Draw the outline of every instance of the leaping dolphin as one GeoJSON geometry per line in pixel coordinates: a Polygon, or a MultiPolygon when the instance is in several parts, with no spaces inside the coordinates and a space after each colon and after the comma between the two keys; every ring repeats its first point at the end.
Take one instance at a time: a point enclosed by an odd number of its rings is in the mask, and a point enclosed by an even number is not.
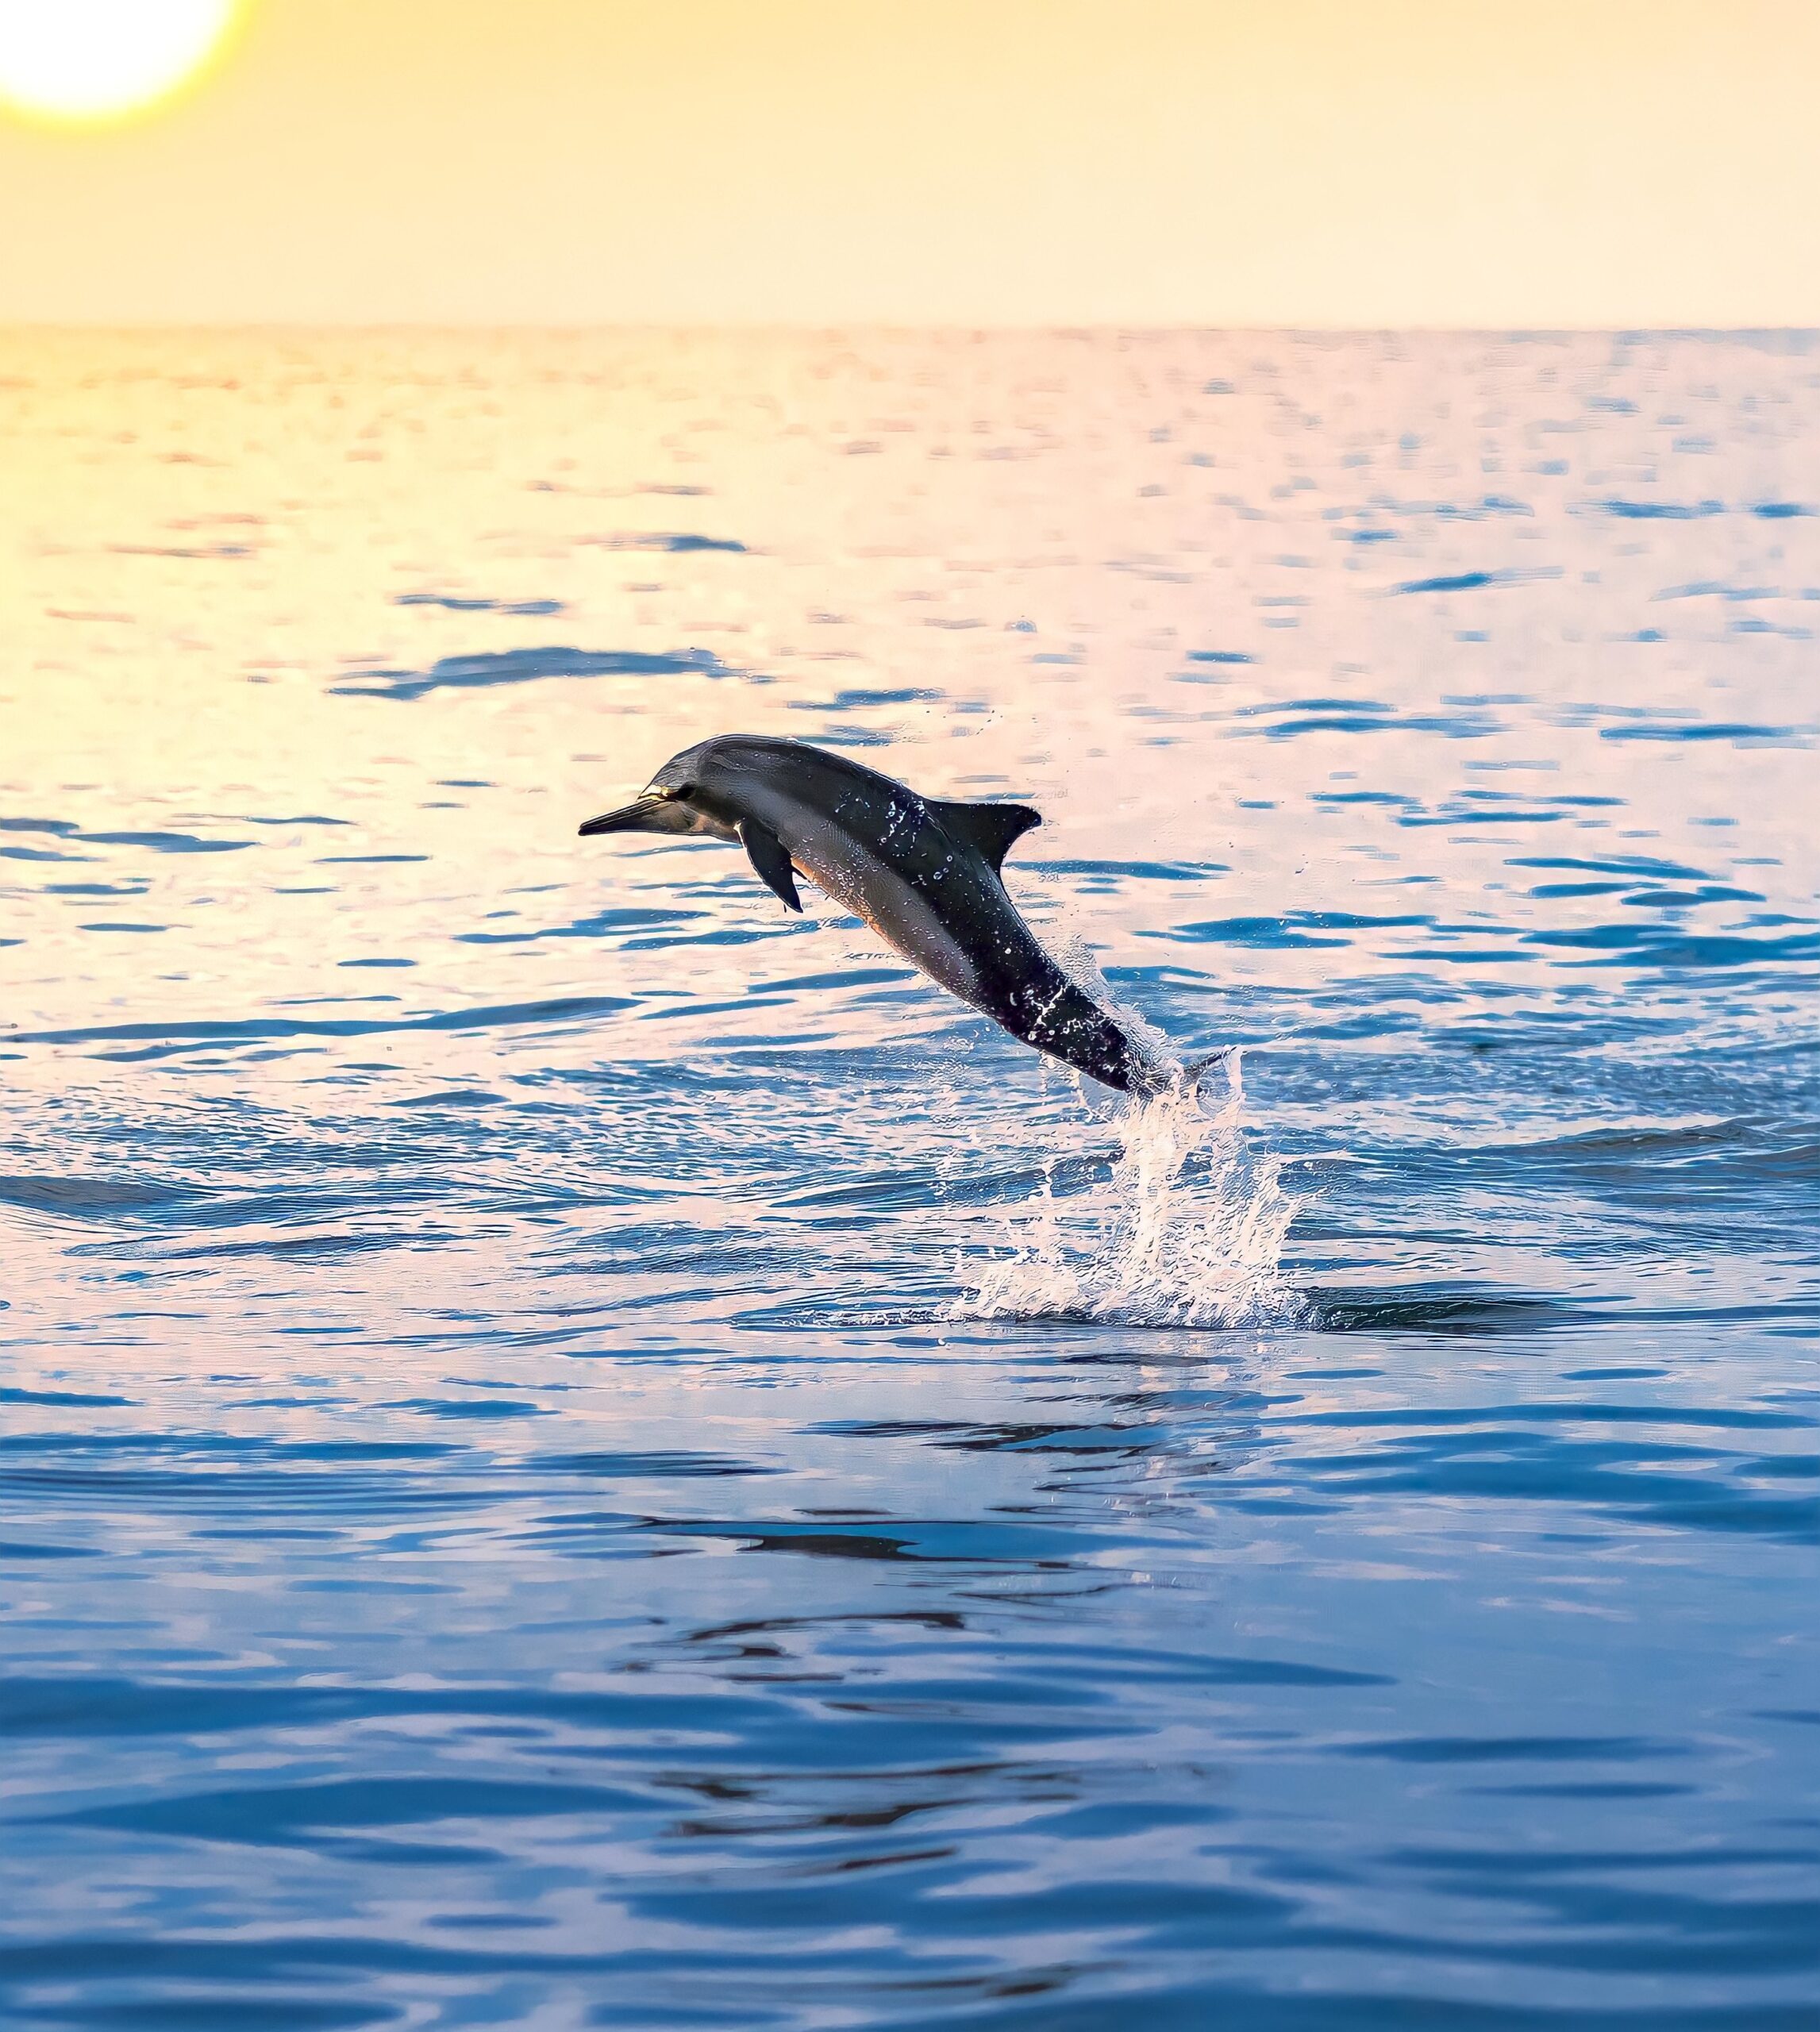
{"type": "Polygon", "coordinates": [[[744,845],[756,872],[792,912],[802,910],[795,878],[799,872],[868,924],[941,986],[1026,1043],[1115,1089],[1145,1095],[1162,1092],[1199,1074],[1160,1060],[1064,973],[1025,926],[1002,885],[1000,864],[1010,845],[1042,821],[1036,810],[1022,804],[932,799],[844,756],[793,740],[727,734],[703,741],[668,760],[634,802],[583,823],[579,836],[637,832],[687,835],[744,845]]]}

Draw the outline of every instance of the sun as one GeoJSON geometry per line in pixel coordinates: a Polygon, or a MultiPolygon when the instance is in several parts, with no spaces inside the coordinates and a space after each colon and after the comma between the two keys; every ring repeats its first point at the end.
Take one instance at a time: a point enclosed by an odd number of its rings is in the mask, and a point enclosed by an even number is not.
{"type": "Polygon", "coordinates": [[[99,125],[130,117],[152,107],[197,75],[218,51],[245,6],[245,0],[0,0],[0,106],[33,120],[65,125],[99,125]]]}

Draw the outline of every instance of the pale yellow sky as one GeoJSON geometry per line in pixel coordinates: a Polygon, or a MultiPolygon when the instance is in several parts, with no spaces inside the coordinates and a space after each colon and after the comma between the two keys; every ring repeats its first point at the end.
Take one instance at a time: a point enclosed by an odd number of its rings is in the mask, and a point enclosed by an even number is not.
{"type": "Polygon", "coordinates": [[[0,115],[0,319],[62,321],[591,322],[696,321],[1331,325],[1820,325],[1820,0],[256,0],[247,32],[211,78],[155,115],[98,133],[37,130],[0,115]]]}

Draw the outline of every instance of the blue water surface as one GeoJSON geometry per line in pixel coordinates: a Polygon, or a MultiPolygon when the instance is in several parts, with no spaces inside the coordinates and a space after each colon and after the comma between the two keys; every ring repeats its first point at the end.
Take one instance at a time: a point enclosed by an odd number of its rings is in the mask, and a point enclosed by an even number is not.
{"type": "Polygon", "coordinates": [[[1811,2032],[1820,2001],[1820,350],[1801,338],[587,334],[0,337],[10,580],[0,694],[1,2021],[13,2027],[736,2027],[1811,2032]],[[791,919],[729,849],[573,836],[693,740],[734,729],[822,741],[942,796],[1019,795],[1045,814],[1007,876],[1043,936],[1184,1053],[1245,1046],[1194,1114],[1085,1091],[944,995],[820,899],[791,919]]]}

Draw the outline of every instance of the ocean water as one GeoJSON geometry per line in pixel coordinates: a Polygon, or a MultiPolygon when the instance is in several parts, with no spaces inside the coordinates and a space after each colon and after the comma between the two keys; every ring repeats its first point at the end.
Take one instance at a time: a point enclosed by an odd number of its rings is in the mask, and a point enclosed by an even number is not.
{"type": "Polygon", "coordinates": [[[1789,337],[11,334],[0,338],[0,2017],[9,2027],[663,2027],[1810,2031],[1820,2001],[1820,344],[1789,337]],[[937,795],[1028,798],[1045,817],[1007,864],[1011,891],[1045,936],[1183,1055],[1240,1045],[1195,1110],[1083,1092],[818,902],[788,918],[733,849],[574,835],[687,743],[730,729],[824,741],[937,795]]]}

